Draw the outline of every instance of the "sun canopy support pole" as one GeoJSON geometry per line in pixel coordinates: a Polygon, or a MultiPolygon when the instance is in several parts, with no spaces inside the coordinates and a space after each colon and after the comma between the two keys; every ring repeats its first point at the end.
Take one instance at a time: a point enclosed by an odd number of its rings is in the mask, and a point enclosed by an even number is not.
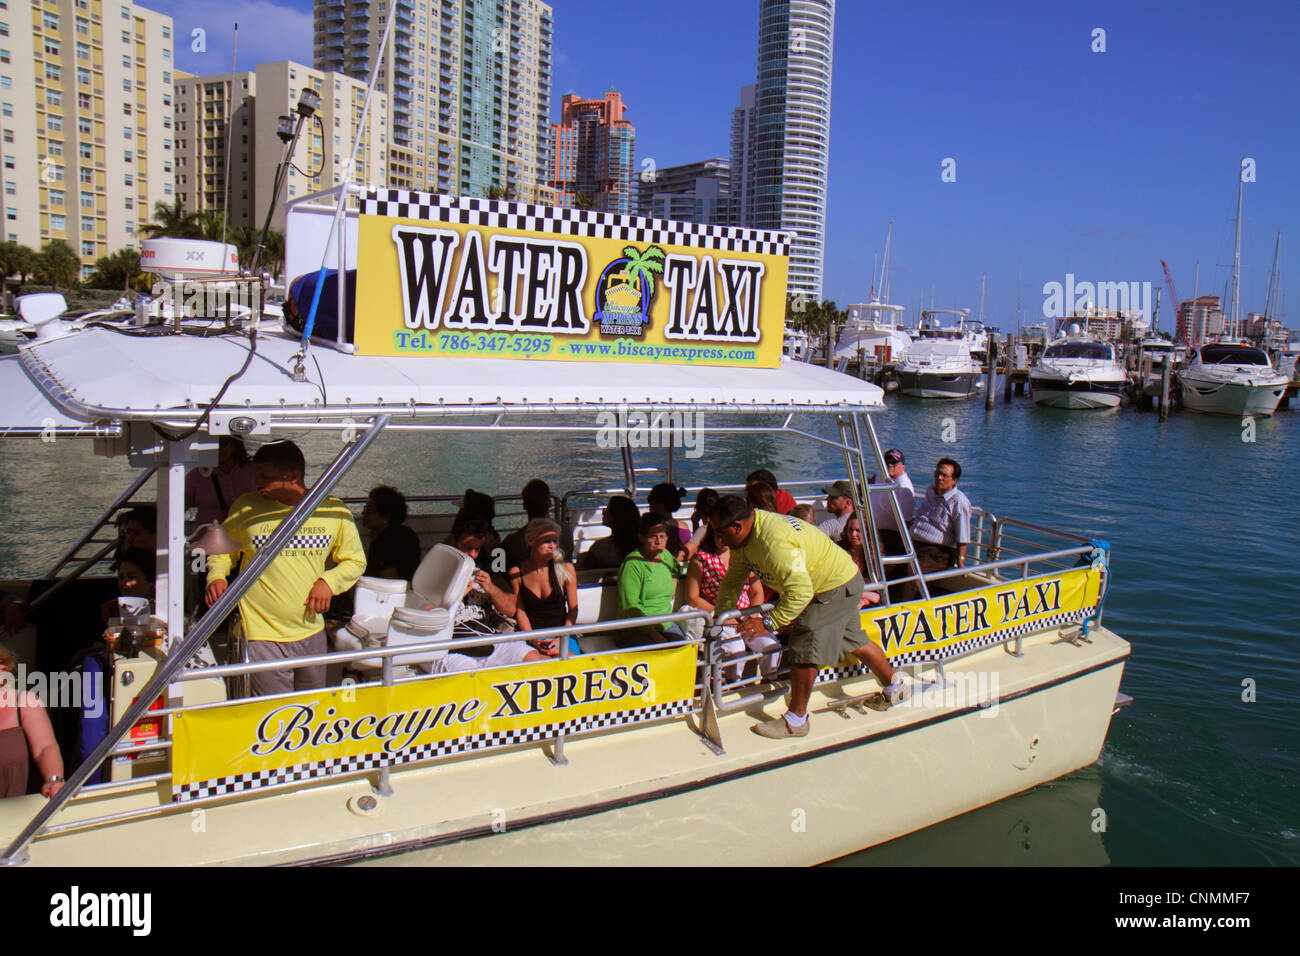
{"type": "Polygon", "coordinates": [[[4,851],[0,866],[26,862],[26,847],[50,818],[78,793],[89,777],[147,710],[154,700],[166,691],[168,685],[237,605],[244,594],[275,559],[283,547],[388,424],[389,416],[385,414],[376,419],[339,453],[308,493],[290,513],[248,566],[231,584],[190,633],[175,646],[123,716],[88,757],[69,777],[66,784],[33,818],[4,851]]]}

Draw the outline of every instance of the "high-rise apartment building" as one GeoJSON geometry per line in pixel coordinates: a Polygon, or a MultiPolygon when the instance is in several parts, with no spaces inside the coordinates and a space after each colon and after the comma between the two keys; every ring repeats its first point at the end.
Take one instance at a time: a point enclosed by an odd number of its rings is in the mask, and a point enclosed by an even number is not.
{"type": "Polygon", "coordinates": [[[253,208],[254,99],[256,91],[256,74],[252,71],[196,76],[180,72],[176,73],[174,124],[176,152],[175,194],[187,211],[214,212],[225,208],[229,195],[229,225],[258,225],[260,221],[253,208]],[[227,133],[234,133],[229,146],[230,170],[227,183],[227,133]]]}
{"type": "Polygon", "coordinates": [[[732,121],[732,179],[738,225],[784,231],[792,234],[788,288],[791,293],[805,293],[820,299],[822,294],[835,0],[760,0],[757,84],[745,89],[732,121]]]}
{"type": "Polygon", "coordinates": [[[628,215],[633,211],[633,166],[635,150],[635,127],[623,117],[626,107],[618,90],[608,90],[602,99],[583,100],[575,92],[563,96],[561,123],[551,125],[553,140],[552,150],[554,165],[552,181],[555,191],[555,204],[563,208],[572,208],[583,205],[595,210],[628,215]]]}
{"type": "Polygon", "coordinates": [[[0,136],[3,140],[4,188],[0,203],[5,238],[38,249],[52,240],[63,240],[81,259],[83,277],[91,272],[97,258],[138,243],[140,228],[151,220],[155,203],[173,201],[173,18],[131,3],[81,0],[35,3],[10,1],[0,5],[0,136]]]}
{"type": "Polygon", "coordinates": [[[550,90],[551,83],[552,7],[537,0],[398,0],[391,44],[381,53],[380,47],[389,6],[382,0],[314,0],[314,62],[317,69],[340,72],[367,82],[375,62],[380,59],[379,88],[388,92],[389,185],[398,188],[413,188],[449,194],[484,196],[494,187],[526,201],[548,201],[550,90]]]}
{"type": "Polygon", "coordinates": [[[387,95],[375,92],[363,130],[361,116],[366,84],[339,73],[324,73],[290,60],[260,64],[252,71],[193,77],[181,74],[176,83],[177,178],[175,191],[187,210],[214,211],[224,208],[227,187],[225,172],[228,131],[234,135],[230,144],[229,223],[262,226],[272,199],[276,169],[281,161],[285,143],[277,134],[280,115],[293,116],[303,87],[316,91],[320,108],[304,127],[272,223],[274,229],[284,228],[284,201],[329,188],[341,181],[356,137],[362,135],[352,182],[364,185],[387,185],[387,95]],[[234,86],[233,122],[227,122],[232,82],[234,86]]]}
{"type": "Polygon", "coordinates": [[[731,168],[728,160],[716,158],[689,164],[643,171],[639,176],[638,215],[659,219],[722,225],[732,224],[731,199],[731,168]]]}

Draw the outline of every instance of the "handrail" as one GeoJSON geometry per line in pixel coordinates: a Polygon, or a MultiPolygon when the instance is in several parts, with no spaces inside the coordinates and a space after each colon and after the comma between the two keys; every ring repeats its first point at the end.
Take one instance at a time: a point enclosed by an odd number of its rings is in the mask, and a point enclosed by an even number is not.
{"type": "Polygon", "coordinates": [[[172,678],[206,642],[235,607],[244,594],[276,558],[284,545],[328,494],[354,461],[381,433],[388,420],[386,415],[372,423],[373,427],[361,430],[354,441],[344,448],[300,502],[295,506],[243,572],[235,580],[166,659],[113,728],[69,777],[63,788],[49,800],[0,855],[0,863],[13,860],[40,830],[42,826],[74,796],[122,738],[165,690],[172,678]]]}
{"type": "Polygon", "coordinates": [[[45,578],[54,578],[68,561],[105,525],[156,472],[156,465],[145,470],[104,510],[96,521],[82,537],[62,554],[45,574],[45,578]]]}

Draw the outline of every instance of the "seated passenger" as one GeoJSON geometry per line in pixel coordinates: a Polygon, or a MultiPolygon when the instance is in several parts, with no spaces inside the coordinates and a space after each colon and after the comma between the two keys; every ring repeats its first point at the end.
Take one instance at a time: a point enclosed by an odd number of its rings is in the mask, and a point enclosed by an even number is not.
{"type": "Polygon", "coordinates": [[[809,523],[813,523],[814,512],[813,505],[804,503],[806,504],[797,504],[790,510],[789,514],[802,520],[809,523]]]}
{"type": "Polygon", "coordinates": [[[757,480],[751,480],[746,483],[745,494],[745,499],[751,508],[767,511],[773,513],[779,513],[775,491],[765,482],[757,480]]]}
{"type": "Polygon", "coordinates": [[[692,536],[676,553],[679,563],[685,565],[698,550],[705,537],[710,531],[707,517],[710,509],[721,497],[715,489],[705,488],[698,493],[691,517],[692,536]]]}
{"type": "MultiPolygon", "coordinates": [[[[534,478],[523,487],[521,495],[523,505],[529,521],[538,518],[550,517],[551,493],[548,484],[543,480],[534,478]]],[[[525,537],[525,527],[521,527],[505,537],[502,543],[507,568],[521,566],[527,558],[529,551],[525,537]]],[[[565,522],[559,522],[561,528],[560,547],[566,555],[573,555],[573,531],[565,522]]]]}
{"type": "Polygon", "coordinates": [[[772,510],[779,514],[788,514],[790,510],[797,503],[790,493],[779,488],[777,481],[772,472],[766,469],[758,469],[750,473],[746,478],[746,484],[757,481],[769,487],[773,494],[776,507],[772,510]]]}
{"type": "MultiPolygon", "coordinates": [[[[705,523],[709,531],[703,537],[700,547],[688,566],[685,586],[687,603],[712,613],[718,589],[729,567],[730,550],[720,536],[705,523]]],[[[734,625],[727,625],[724,630],[725,640],[721,646],[724,653],[735,656],[743,653],[746,647],[751,651],[768,654],[759,662],[762,675],[767,676],[776,670],[779,662],[781,645],[778,640],[769,634],[741,639],[734,625]]],[[[755,576],[751,576],[748,588],[740,594],[736,608],[742,609],[762,600],[762,590],[755,576]]],[[[725,676],[728,681],[740,679],[740,666],[728,665],[725,676]]]]}
{"type": "MultiPolygon", "coordinates": [[[[120,596],[145,598],[152,603],[155,595],[155,583],[156,567],[155,554],[141,549],[129,549],[124,551],[119,559],[117,576],[118,580],[118,592],[120,596]]],[[[120,617],[118,598],[113,598],[101,605],[101,616],[106,624],[110,618],[120,617]]]]}
{"type": "MultiPolygon", "coordinates": [[[[578,612],[576,574],[572,564],[568,563],[559,547],[560,525],[548,518],[536,518],[525,527],[525,536],[529,549],[529,556],[523,564],[510,570],[510,582],[516,602],[516,620],[521,631],[574,626],[578,612]]],[[[528,642],[545,657],[559,657],[559,642],[555,637],[528,642]]],[[[569,655],[581,653],[577,638],[569,637],[569,655]]]]}
{"type": "Polygon", "coordinates": [[[637,548],[639,512],[633,500],[625,496],[612,496],[602,513],[602,523],[614,533],[594,542],[589,549],[580,556],[579,567],[584,569],[619,568],[625,557],[637,548]]]}
{"type": "Polygon", "coordinates": [[[691,539],[691,533],[681,526],[674,516],[675,512],[680,509],[683,496],[686,490],[666,482],[655,485],[647,495],[648,513],[659,515],[665,522],[667,526],[675,530],[679,540],[672,542],[674,553],[691,539]]]}
{"type": "MultiPolygon", "coordinates": [[[[641,517],[639,524],[639,548],[628,555],[620,568],[618,582],[620,617],[645,617],[673,613],[677,581],[684,573],[672,553],[667,551],[670,529],[661,515],[647,514],[641,517]]],[[[624,647],[660,642],[685,636],[677,624],[667,625],[653,625],[632,629],[615,638],[624,647]]]]}
{"type": "MultiPolygon", "coordinates": [[[[464,600],[454,619],[452,638],[458,640],[479,636],[490,638],[495,635],[515,632],[515,625],[511,619],[516,613],[516,596],[502,586],[487,571],[477,570],[468,587],[464,600]]],[[[487,667],[493,667],[543,659],[544,655],[520,641],[508,641],[461,648],[443,657],[438,671],[455,672],[487,667]]],[[[488,529],[486,522],[473,516],[462,516],[452,528],[452,537],[456,548],[477,561],[483,547],[488,529]]]]}
{"type": "Polygon", "coordinates": [[[367,558],[366,576],[411,581],[421,559],[421,551],[418,535],[404,524],[407,514],[406,499],[402,493],[389,486],[377,486],[371,490],[362,514],[362,525],[373,534],[367,558]]]}
{"type": "Polygon", "coordinates": [[[152,553],[157,551],[157,509],[153,506],[142,506],[129,510],[120,520],[122,540],[121,549],[141,549],[152,553]]]}
{"type": "Polygon", "coordinates": [[[197,524],[222,523],[228,515],[231,503],[241,495],[255,491],[255,471],[242,440],[234,436],[224,435],[219,437],[218,463],[215,468],[193,468],[185,476],[185,507],[197,507],[197,524]]]}
{"type": "Polygon", "coordinates": [[[853,516],[846,521],[838,543],[851,557],[868,588],[864,589],[859,605],[860,609],[881,602],[880,594],[869,589],[870,584],[874,579],[867,562],[859,517],[853,516]]]}

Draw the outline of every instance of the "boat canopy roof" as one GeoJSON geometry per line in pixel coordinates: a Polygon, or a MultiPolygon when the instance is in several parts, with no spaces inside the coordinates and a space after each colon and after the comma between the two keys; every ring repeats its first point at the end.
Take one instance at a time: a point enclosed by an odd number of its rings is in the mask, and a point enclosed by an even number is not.
{"type": "MultiPolygon", "coordinates": [[[[230,382],[213,414],[255,411],[261,421],[302,421],[350,418],[393,411],[394,419],[542,411],[587,411],[604,407],[689,407],[726,412],[802,412],[867,411],[883,407],[881,388],[812,364],[785,361],[776,369],[648,363],[531,361],[522,359],[359,356],[325,346],[312,347],[305,362],[306,381],[294,381],[292,371],[299,341],[274,333],[259,338],[256,353],[245,372],[230,382]]],[[[243,336],[132,335],[95,327],[26,346],[7,366],[4,395],[25,394],[22,405],[6,401],[6,425],[38,425],[47,415],[69,425],[116,419],[193,423],[249,358],[249,340],[243,336]]]]}
{"type": "Polygon", "coordinates": [[[1204,364],[1266,365],[1270,365],[1268,358],[1264,351],[1257,348],[1239,345],[1223,344],[1204,345],[1200,351],[1200,361],[1204,364]]]}
{"type": "Polygon", "coordinates": [[[1109,361],[1113,360],[1113,347],[1107,344],[1093,341],[1067,341],[1049,344],[1044,353],[1044,358],[1051,359],[1083,359],[1109,361]]]}
{"type": "Polygon", "coordinates": [[[47,437],[102,437],[119,433],[117,428],[92,424],[72,417],[51,401],[47,393],[26,373],[16,353],[0,357],[0,437],[31,437],[43,435],[47,437]]]}

